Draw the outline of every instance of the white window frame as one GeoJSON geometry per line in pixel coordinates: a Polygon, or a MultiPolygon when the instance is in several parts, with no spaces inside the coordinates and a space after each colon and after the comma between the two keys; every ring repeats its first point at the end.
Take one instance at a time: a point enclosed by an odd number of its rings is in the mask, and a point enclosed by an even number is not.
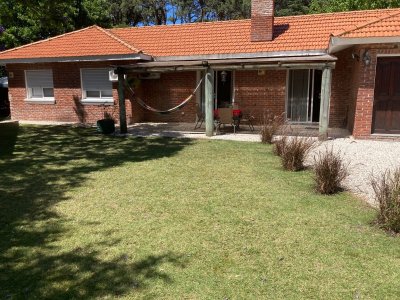
{"type": "Polygon", "coordinates": [[[91,105],[114,105],[113,88],[113,84],[110,80],[111,90],[103,89],[95,89],[88,91],[90,92],[99,92],[99,97],[87,97],[87,90],[84,89],[83,80],[83,74],[84,70],[105,70],[108,76],[110,70],[112,70],[113,69],[105,68],[81,68],[80,71],[81,88],[82,94],[81,102],[82,104],[91,105]],[[111,97],[109,96],[102,96],[103,91],[111,91],[111,97]]]}
{"type": "Polygon", "coordinates": [[[53,73],[52,69],[31,69],[29,70],[24,70],[25,83],[26,91],[26,97],[25,101],[30,102],[45,104],[55,104],[54,91],[55,93],[54,86],[53,73]],[[52,81],[53,85],[51,86],[46,86],[28,87],[28,78],[27,74],[30,72],[38,72],[40,71],[47,71],[51,73],[52,81]],[[42,93],[42,97],[33,96],[33,88],[37,88],[41,89],[42,93]],[[49,97],[45,97],[44,89],[52,89],[53,91],[53,96],[49,97]]]}

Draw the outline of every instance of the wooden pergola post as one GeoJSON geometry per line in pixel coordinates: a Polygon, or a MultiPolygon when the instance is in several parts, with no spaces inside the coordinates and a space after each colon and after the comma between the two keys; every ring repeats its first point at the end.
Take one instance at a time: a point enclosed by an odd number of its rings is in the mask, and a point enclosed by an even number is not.
{"type": "Polygon", "coordinates": [[[320,109],[319,132],[319,136],[320,140],[326,140],[328,137],[329,115],[330,109],[331,87],[332,81],[332,70],[329,66],[323,69],[321,89],[321,102],[320,109]]]}
{"type": "Polygon", "coordinates": [[[214,96],[213,98],[214,91],[214,71],[210,68],[209,67],[206,71],[205,82],[205,118],[206,136],[208,137],[212,137],[214,132],[214,96]]]}
{"type": "Polygon", "coordinates": [[[118,88],[119,108],[119,115],[120,133],[122,134],[126,134],[127,132],[127,128],[126,111],[125,102],[124,81],[124,73],[122,69],[118,68],[117,67],[118,81],[118,88]]]}

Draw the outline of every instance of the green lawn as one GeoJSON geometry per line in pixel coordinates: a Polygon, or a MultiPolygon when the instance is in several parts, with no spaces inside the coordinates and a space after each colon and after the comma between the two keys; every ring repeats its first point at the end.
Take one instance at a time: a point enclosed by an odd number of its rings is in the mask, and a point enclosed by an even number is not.
{"type": "Polygon", "coordinates": [[[125,299],[400,299],[400,239],[388,235],[372,225],[375,212],[347,193],[327,197],[313,194],[311,172],[290,173],[282,171],[278,158],[272,155],[271,147],[259,144],[222,141],[145,138],[125,138],[100,136],[92,129],[22,126],[12,154],[4,152],[0,160],[0,299],[67,299],[72,298],[125,299]]]}

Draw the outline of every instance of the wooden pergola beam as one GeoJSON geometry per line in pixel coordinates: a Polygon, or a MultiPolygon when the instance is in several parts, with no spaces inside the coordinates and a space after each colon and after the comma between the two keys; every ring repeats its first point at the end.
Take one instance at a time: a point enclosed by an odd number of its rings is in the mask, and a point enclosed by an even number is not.
{"type": "Polygon", "coordinates": [[[319,138],[322,140],[326,140],[328,137],[329,118],[330,106],[331,91],[332,77],[332,69],[328,67],[323,69],[321,89],[321,102],[320,109],[319,132],[319,138]]]}
{"type": "Polygon", "coordinates": [[[214,90],[214,71],[210,68],[209,67],[206,71],[205,80],[205,118],[206,136],[208,137],[212,137],[214,132],[214,96],[213,98],[214,90]]]}
{"type": "Polygon", "coordinates": [[[125,98],[124,83],[125,77],[124,70],[120,68],[117,68],[116,72],[118,76],[118,88],[119,108],[119,115],[120,133],[122,134],[126,134],[127,132],[127,124],[126,115],[125,98]]]}

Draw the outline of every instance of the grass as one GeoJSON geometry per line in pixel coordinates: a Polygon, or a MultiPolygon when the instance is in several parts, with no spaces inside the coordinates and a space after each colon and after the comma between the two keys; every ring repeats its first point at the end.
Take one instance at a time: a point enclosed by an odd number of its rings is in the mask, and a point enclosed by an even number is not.
{"type": "Polygon", "coordinates": [[[73,298],[124,299],[334,299],[393,299],[399,297],[400,259],[400,240],[371,225],[376,213],[346,192],[331,197],[313,194],[312,174],[307,171],[296,173],[282,171],[278,157],[272,156],[272,147],[260,144],[222,141],[194,141],[182,139],[124,138],[101,136],[91,129],[21,126],[13,151],[0,157],[0,299],[69,299],[73,298]]]}

